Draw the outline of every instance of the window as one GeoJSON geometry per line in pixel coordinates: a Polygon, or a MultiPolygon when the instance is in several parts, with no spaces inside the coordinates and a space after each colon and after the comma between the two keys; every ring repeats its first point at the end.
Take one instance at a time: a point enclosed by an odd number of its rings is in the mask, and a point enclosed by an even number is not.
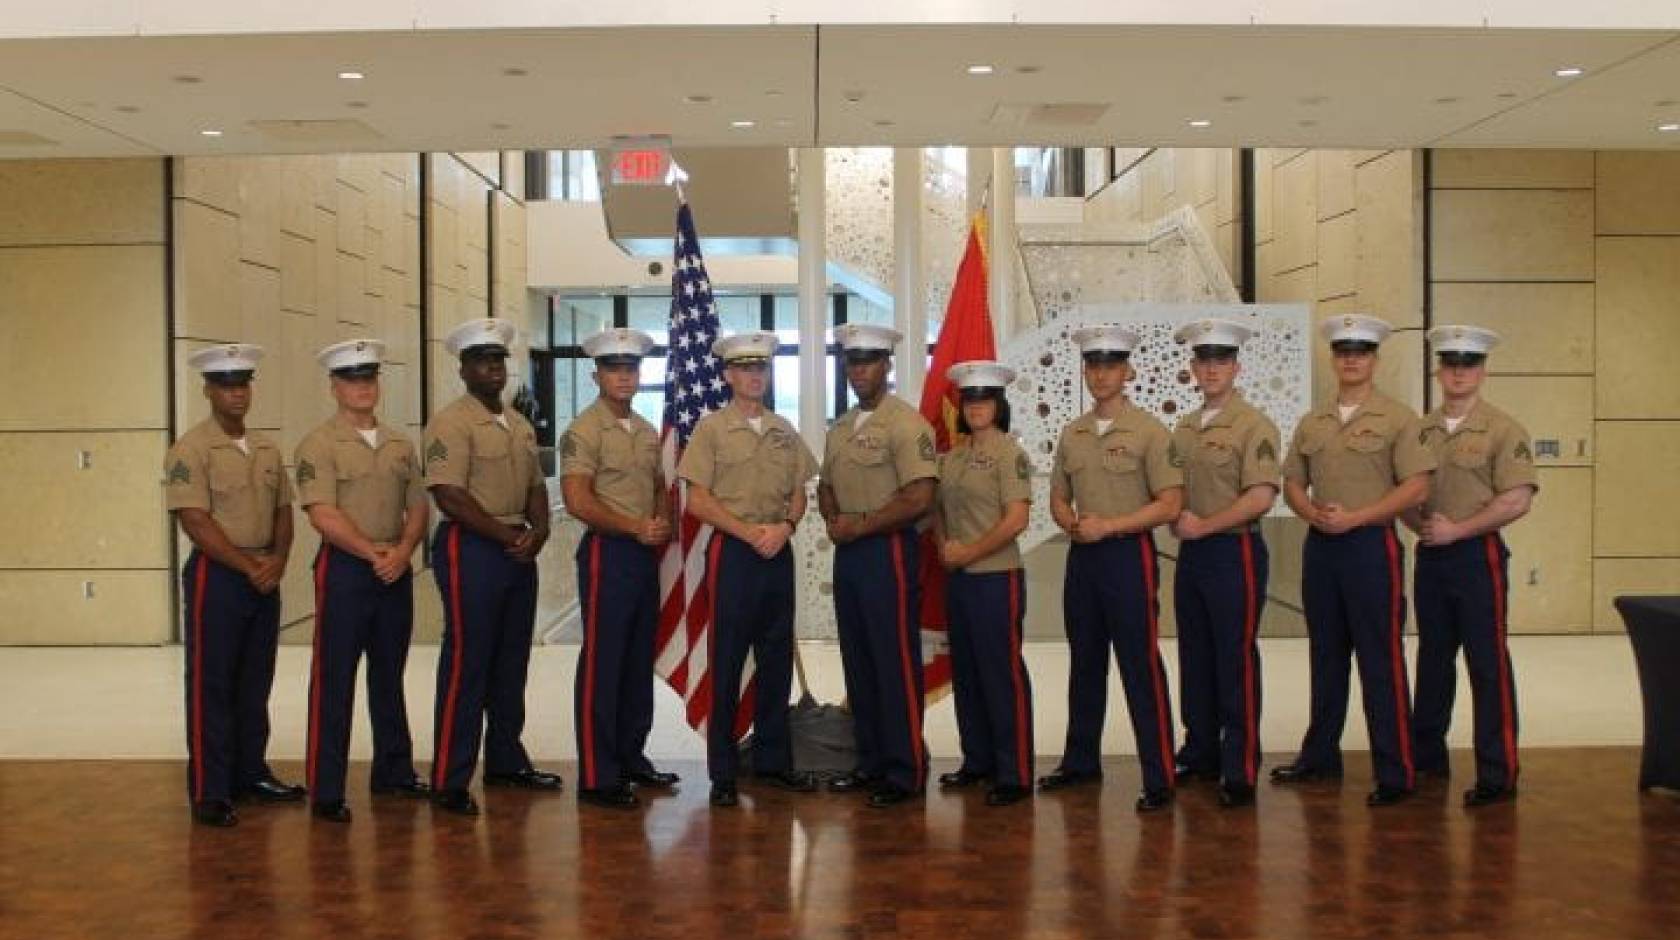
{"type": "Polygon", "coordinates": [[[565,150],[561,151],[547,151],[542,153],[546,167],[546,187],[541,192],[541,198],[569,201],[600,202],[601,195],[594,150],[565,150]]]}
{"type": "MultiPolygon", "coordinates": [[[[551,426],[539,429],[543,444],[550,447],[571,420],[594,401],[593,364],[582,351],[582,339],[602,329],[619,326],[650,332],[657,344],[643,360],[638,390],[632,401],[632,409],[658,427],[662,423],[670,296],[662,294],[584,294],[555,296],[550,302],[547,349],[532,348],[539,401],[550,404],[551,426]]],[[[798,425],[801,399],[799,359],[801,344],[798,296],[792,292],[754,293],[738,292],[719,293],[715,302],[724,331],[773,330],[779,336],[766,400],[773,411],[798,425]]],[[[829,323],[862,322],[891,324],[891,311],[852,293],[831,294],[829,323]]],[[[855,403],[839,365],[838,350],[824,334],[826,411],[831,421],[855,403]]],[[[939,326],[930,322],[929,349],[939,326]]]]}

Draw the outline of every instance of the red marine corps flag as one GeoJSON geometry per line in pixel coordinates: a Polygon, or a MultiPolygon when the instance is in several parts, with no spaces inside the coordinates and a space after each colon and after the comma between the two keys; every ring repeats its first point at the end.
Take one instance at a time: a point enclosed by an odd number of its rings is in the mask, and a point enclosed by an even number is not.
{"type": "MultiPolygon", "coordinates": [[[[937,451],[947,452],[957,440],[958,390],[945,375],[951,366],[961,361],[996,359],[996,349],[988,302],[984,220],[977,215],[972,223],[922,391],[919,411],[934,427],[937,451]]],[[[939,549],[928,530],[921,537],[920,558],[922,593],[921,622],[923,647],[925,699],[931,703],[944,696],[950,687],[951,675],[945,599],[945,572],[940,563],[939,549]]]]}

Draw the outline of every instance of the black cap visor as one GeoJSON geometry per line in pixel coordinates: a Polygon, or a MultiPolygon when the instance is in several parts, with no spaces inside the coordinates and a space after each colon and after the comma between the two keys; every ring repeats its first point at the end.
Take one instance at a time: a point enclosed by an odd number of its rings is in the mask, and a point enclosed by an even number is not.
{"type": "Polygon", "coordinates": [[[1486,354],[1462,351],[1444,351],[1437,354],[1441,365],[1451,367],[1473,367],[1482,365],[1486,360],[1486,354]]]}
{"type": "Polygon", "coordinates": [[[225,387],[235,387],[247,385],[251,382],[254,376],[254,370],[233,370],[231,371],[218,371],[204,372],[203,375],[206,382],[225,387]]]}
{"type": "Polygon", "coordinates": [[[1090,350],[1082,353],[1082,359],[1086,364],[1119,363],[1128,362],[1130,353],[1125,351],[1108,349],[1110,350],[1090,350]]]}

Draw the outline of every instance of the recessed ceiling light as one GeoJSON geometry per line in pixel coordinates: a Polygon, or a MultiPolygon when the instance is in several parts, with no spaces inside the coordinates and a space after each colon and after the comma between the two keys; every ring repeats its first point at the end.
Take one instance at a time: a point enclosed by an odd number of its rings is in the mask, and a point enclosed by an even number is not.
{"type": "Polygon", "coordinates": [[[782,118],[778,118],[772,123],[779,128],[784,128],[791,127],[793,123],[792,119],[782,118]]]}
{"type": "Polygon", "coordinates": [[[1016,67],[1015,70],[1018,74],[1036,74],[1042,71],[1042,67],[1037,65],[1022,65],[1016,67]]]}
{"type": "Polygon", "coordinates": [[[1211,126],[1211,120],[1203,118],[1189,119],[1187,122],[1188,126],[1195,128],[1206,128],[1211,126]]]}
{"type": "Polygon", "coordinates": [[[1224,103],[1238,103],[1246,100],[1246,96],[1238,94],[1228,94],[1221,97],[1221,101],[1224,103]]]}
{"type": "Polygon", "coordinates": [[[874,126],[879,127],[890,127],[895,125],[895,121],[888,119],[878,119],[873,122],[874,126]]]}
{"type": "Polygon", "coordinates": [[[141,108],[131,104],[125,104],[121,105],[117,105],[114,110],[121,113],[130,114],[139,113],[141,108]]]}
{"type": "Polygon", "coordinates": [[[1655,101],[1653,106],[1660,108],[1668,108],[1680,104],[1680,100],[1666,98],[1655,101]]]}
{"type": "Polygon", "coordinates": [[[525,68],[519,67],[507,67],[502,70],[503,75],[509,77],[526,77],[529,73],[525,68]]]}
{"type": "Polygon", "coordinates": [[[783,95],[783,91],[776,89],[767,89],[764,94],[769,97],[779,97],[783,95]]]}
{"type": "Polygon", "coordinates": [[[367,101],[361,100],[352,100],[346,102],[346,107],[353,109],[364,109],[368,108],[369,104],[367,101]]]}
{"type": "Polygon", "coordinates": [[[1496,98],[1507,100],[1519,97],[1516,92],[1505,92],[1497,93],[1496,98]]]}
{"type": "Polygon", "coordinates": [[[223,135],[223,131],[219,129],[204,129],[200,131],[200,135],[207,137],[220,137],[223,135]]]}
{"type": "Polygon", "coordinates": [[[1667,133],[1680,132],[1680,123],[1664,123],[1657,126],[1657,131],[1667,133]]]}
{"type": "Polygon", "coordinates": [[[360,80],[366,77],[362,71],[349,70],[338,72],[338,78],[345,80],[360,80]]]}
{"type": "Polygon", "coordinates": [[[685,96],[684,101],[691,104],[702,104],[709,103],[713,100],[711,95],[704,94],[693,94],[685,96]]]}
{"type": "Polygon", "coordinates": [[[1577,77],[1584,74],[1584,69],[1577,66],[1567,66],[1554,69],[1554,76],[1562,78],[1568,78],[1577,77]]]}
{"type": "Polygon", "coordinates": [[[1318,121],[1309,119],[1305,120],[1298,121],[1298,126],[1305,128],[1310,128],[1318,126],[1318,121]]]}
{"type": "Polygon", "coordinates": [[[733,120],[730,125],[734,129],[749,129],[756,126],[756,122],[752,120],[733,120]]]}
{"type": "Polygon", "coordinates": [[[1297,100],[1299,104],[1307,106],[1317,106],[1327,103],[1329,100],[1328,96],[1320,95],[1302,97],[1297,100]]]}
{"type": "Polygon", "coordinates": [[[843,98],[850,103],[855,103],[859,102],[864,98],[865,94],[862,90],[848,90],[843,92],[843,98]]]}
{"type": "Polygon", "coordinates": [[[508,123],[502,122],[494,122],[490,124],[490,129],[498,131],[505,131],[510,129],[512,127],[508,123]]]}
{"type": "Polygon", "coordinates": [[[988,64],[973,64],[966,67],[967,74],[977,76],[990,75],[995,72],[995,66],[988,64]]]}
{"type": "Polygon", "coordinates": [[[172,77],[172,81],[181,84],[198,84],[202,82],[202,78],[198,76],[189,74],[180,74],[172,77]]]}
{"type": "Polygon", "coordinates": [[[1434,103],[1438,105],[1444,105],[1456,103],[1462,100],[1457,96],[1442,96],[1434,99],[1434,103]]]}

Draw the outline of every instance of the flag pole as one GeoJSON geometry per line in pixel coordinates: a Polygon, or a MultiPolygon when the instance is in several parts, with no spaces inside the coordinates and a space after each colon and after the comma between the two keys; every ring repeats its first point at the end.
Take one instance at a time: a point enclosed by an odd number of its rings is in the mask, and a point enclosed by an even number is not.
{"type": "Polygon", "coordinates": [[[679,203],[687,204],[686,195],[683,184],[689,179],[689,175],[673,159],[668,168],[665,178],[666,185],[671,186],[675,189],[679,203]]]}

